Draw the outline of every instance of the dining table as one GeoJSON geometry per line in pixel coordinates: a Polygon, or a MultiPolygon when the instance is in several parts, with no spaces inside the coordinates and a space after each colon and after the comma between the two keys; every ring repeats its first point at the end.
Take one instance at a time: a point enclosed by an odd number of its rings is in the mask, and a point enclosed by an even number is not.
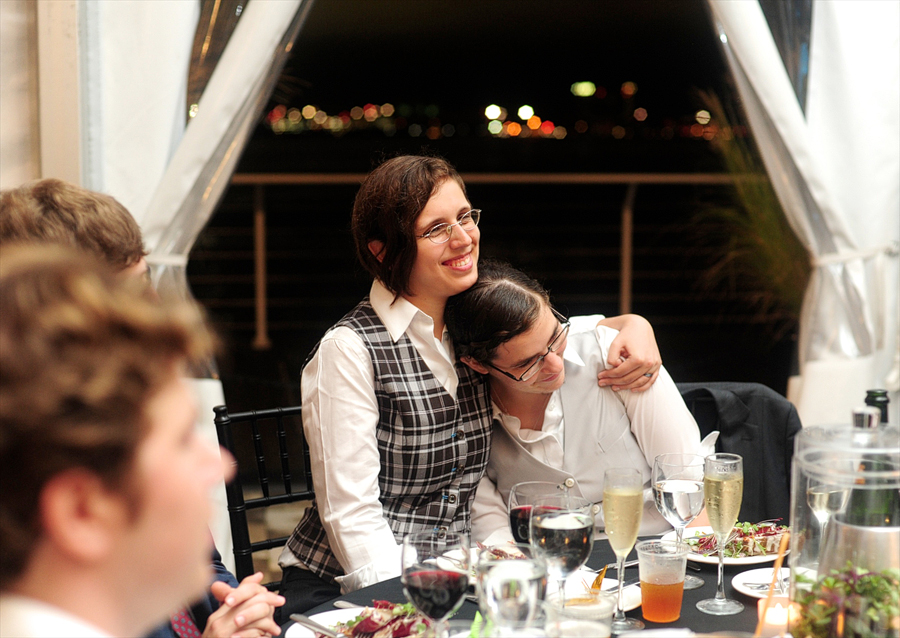
{"type": "MultiPolygon", "coordinates": [[[[734,576],[746,570],[772,566],[768,564],[725,564],[725,597],[738,600],[744,604],[744,610],[738,614],[727,616],[713,616],[702,612],[695,607],[698,601],[716,596],[717,565],[713,563],[688,561],[690,572],[702,578],[706,582],[701,588],[684,591],[680,618],[672,623],[660,624],[644,620],[639,607],[627,612],[627,616],[642,619],[647,629],[664,628],[686,628],[696,633],[716,633],[733,636],[752,635],[756,627],[758,616],[757,598],[746,595],[734,589],[731,582],[734,576]]],[[[305,615],[310,616],[335,609],[334,603],[339,600],[371,607],[373,600],[384,600],[396,603],[406,602],[401,579],[397,577],[348,593],[309,610],[305,615]]],[[[616,558],[608,542],[603,539],[594,542],[592,553],[585,566],[592,569],[600,569],[605,565],[615,562],[616,558]]],[[[474,619],[479,609],[475,602],[466,600],[453,617],[463,619],[474,619]]],[[[637,578],[638,574],[637,564],[625,569],[625,579],[637,578]]],[[[616,578],[615,568],[609,568],[605,578],[616,578]]],[[[636,552],[632,551],[627,560],[636,559],[636,552]]]]}

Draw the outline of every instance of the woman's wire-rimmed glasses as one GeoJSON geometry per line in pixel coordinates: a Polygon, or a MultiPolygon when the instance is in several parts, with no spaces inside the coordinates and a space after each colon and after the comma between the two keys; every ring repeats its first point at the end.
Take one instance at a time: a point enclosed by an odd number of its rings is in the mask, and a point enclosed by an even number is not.
{"type": "Polygon", "coordinates": [[[457,226],[469,233],[473,231],[480,221],[481,209],[473,209],[464,213],[457,218],[457,222],[452,224],[443,223],[439,223],[433,226],[427,231],[420,235],[416,235],[417,238],[427,238],[432,242],[436,244],[442,244],[448,242],[451,236],[453,228],[457,226]]]}
{"type": "Polygon", "coordinates": [[[517,382],[523,382],[528,380],[538,373],[543,366],[545,358],[551,353],[557,352],[565,341],[570,327],[570,321],[553,308],[551,308],[552,312],[559,322],[561,326],[560,330],[554,337],[547,348],[547,352],[540,356],[527,368],[523,374],[518,377],[488,362],[484,364],[489,366],[509,378],[517,382]]]}

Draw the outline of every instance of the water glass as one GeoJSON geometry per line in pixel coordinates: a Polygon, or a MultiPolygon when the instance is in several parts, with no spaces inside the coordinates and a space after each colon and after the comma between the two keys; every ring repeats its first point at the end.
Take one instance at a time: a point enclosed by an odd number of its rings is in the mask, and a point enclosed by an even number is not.
{"type": "Polygon", "coordinates": [[[505,545],[498,549],[486,548],[479,553],[476,569],[479,606],[484,617],[489,619],[498,630],[521,629],[533,626],[545,597],[547,581],[547,566],[543,559],[531,556],[531,548],[526,545],[505,545]]]}
{"type": "Polygon", "coordinates": [[[549,575],[557,580],[560,599],[565,600],[565,583],[568,576],[585,564],[592,550],[594,529],[593,504],[582,497],[569,493],[535,499],[530,527],[531,544],[534,554],[545,561],[549,575]]]}
{"type": "MultiPolygon", "coordinates": [[[[670,453],[659,455],[655,458],[652,473],[652,483],[655,502],[657,509],[676,531],[676,540],[681,543],[685,527],[701,513],[704,503],[703,475],[704,471],[704,457],[693,454],[670,453]]],[[[704,582],[701,578],[687,574],[684,580],[684,589],[696,589],[703,586],[704,582]]]]}

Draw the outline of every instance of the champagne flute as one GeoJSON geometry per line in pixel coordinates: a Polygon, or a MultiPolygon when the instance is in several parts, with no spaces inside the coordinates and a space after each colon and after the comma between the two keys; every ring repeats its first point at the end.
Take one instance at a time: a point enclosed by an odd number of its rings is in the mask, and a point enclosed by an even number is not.
{"type": "MultiPolygon", "coordinates": [[[[699,515],[704,506],[704,489],[703,485],[704,459],[701,455],[670,453],[658,455],[655,459],[652,474],[652,484],[656,507],[663,516],[675,529],[677,542],[681,544],[685,527],[699,515]]],[[[686,573],[684,581],[684,590],[696,589],[704,585],[704,580],[686,573]]]]}
{"type": "Polygon", "coordinates": [[[566,491],[565,486],[550,482],[542,481],[528,481],[518,483],[511,488],[508,500],[508,512],[511,531],[516,543],[528,544],[530,539],[530,523],[533,503],[536,498],[558,494],[566,491]]]}
{"type": "Polygon", "coordinates": [[[464,533],[439,530],[410,533],[403,540],[401,552],[401,580],[406,597],[421,613],[434,621],[434,635],[443,635],[443,627],[447,618],[461,606],[467,590],[470,571],[470,553],[468,536],[464,533]]]}
{"type": "Polygon", "coordinates": [[[644,624],[639,620],[625,617],[623,606],[624,561],[631,551],[636,541],[641,522],[643,503],[643,481],[640,471],[634,468],[613,468],[606,470],[604,477],[603,503],[605,528],[608,539],[617,559],[617,571],[618,585],[616,611],[612,623],[612,633],[621,633],[626,631],[644,629],[644,624]]]}
{"type": "Polygon", "coordinates": [[[558,583],[560,605],[565,607],[565,585],[567,577],[586,563],[592,550],[594,529],[593,504],[582,497],[569,493],[563,493],[558,495],[541,497],[534,500],[530,525],[531,545],[534,554],[546,563],[548,575],[555,578],[558,583]]]}
{"type": "Polygon", "coordinates": [[[745,606],[738,601],[726,599],[724,592],[724,551],[727,540],[731,533],[737,520],[742,500],[743,482],[743,463],[741,455],[718,453],[706,457],[704,461],[704,500],[711,526],[716,537],[718,552],[718,567],[717,590],[715,598],[702,600],[695,605],[702,612],[713,615],[733,615],[741,612],[745,606]]]}

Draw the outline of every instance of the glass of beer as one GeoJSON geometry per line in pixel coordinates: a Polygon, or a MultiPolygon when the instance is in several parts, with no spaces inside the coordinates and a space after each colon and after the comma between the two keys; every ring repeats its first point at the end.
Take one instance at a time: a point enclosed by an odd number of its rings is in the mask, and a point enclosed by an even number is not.
{"type": "Polygon", "coordinates": [[[676,621],[680,616],[683,597],[686,560],[689,549],[687,544],[675,541],[649,540],[638,542],[635,548],[638,554],[643,616],[645,620],[658,623],[666,623],[676,621]]]}

